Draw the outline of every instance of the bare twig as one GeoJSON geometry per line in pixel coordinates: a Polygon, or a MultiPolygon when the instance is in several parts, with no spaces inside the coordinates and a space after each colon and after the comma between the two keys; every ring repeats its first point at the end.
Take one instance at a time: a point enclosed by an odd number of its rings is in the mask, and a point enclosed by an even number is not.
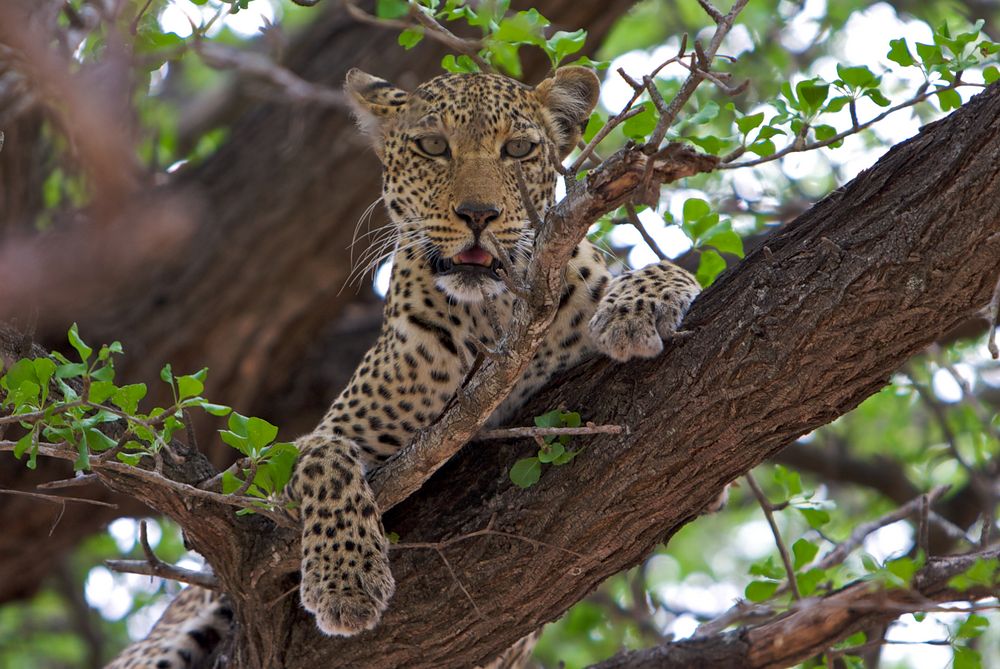
{"type": "Polygon", "coordinates": [[[117,504],[85,498],[70,497],[46,494],[27,491],[23,491],[0,488],[0,494],[28,497],[47,501],[59,504],[65,504],[65,502],[75,502],[110,508],[118,508],[117,504]]]}
{"type": "Polygon", "coordinates": [[[788,586],[796,600],[800,600],[801,596],[798,589],[794,567],[773,515],[774,508],[755,480],[751,473],[747,472],[745,477],[754,495],[757,499],[764,513],[773,535],[788,576],[788,586]]]}
{"type": "Polygon", "coordinates": [[[451,32],[431,16],[412,4],[406,20],[388,19],[374,16],[358,7],[353,0],[344,0],[344,7],[351,17],[360,22],[380,27],[399,30],[423,28],[426,36],[439,42],[449,49],[467,56],[475,62],[483,71],[490,72],[495,71],[493,67],[480,56],[479,52],[484,46],[482,41],[461,38],[451,32]]]}
{"type": "Polygon", "coordinates": [[[600,425],[589,424],[579,427],[516,427],[485,430],[476,434],[475,440],[483,440],[506,439],[524,437],[564,436],[576,436],[598,434],[619,434],[628,430],[623,426],[617,425],[600,425]]]}
{"type": "MultiPolygon", "coordinates": [[[[157,472],[114,461],[102,461],[91,457],[90,467],[99,474],[106,471],[138,478],[147,483],[168,489],[182,497],[196,498],[223,505],[249,509],[270,519],[281,527],[296,527],[295,523],[283,513],[270,510],[261,506],[265,501],[257,498],[232,495],[225,495],[200,489],[194,486],[174,481],[157,472]]],[[[65,444],[39,443],[38,454],[59,459],[74,461],[79,457],[79,452],[65,444]]],[[[14,450],[17,442],[9,441],[0,441],[0,452],[14,450]]]]}
{"type": "Polygon", "coordinates": [[[99,477],[93,474],[87,474],[68,479],[52,481],[39,484],[35,487],[42,490],[51,489],[60,489],[74,487],[79,487],[99,482],[99,477]]]}
{"type": "Polygon", "coordinates": [[[638,216],[633,204],[629,203],[624,206],[628,219],[631,225],[636,228],[649,248],[655,253],[660,260],[665,260],[669,258],[661,249],[645,228],[638,216]]]}
{"type": "Polygon", "coordinates": [[[145,521],[140,521],[140,544],[145,556],[146,560],[106,560],[105,564],[110,570],[126,573],[131,573],[158,577],[199,586],[212,590],[218,590],[220,586],[217,578],[211,573],[187,569],[166,563],[160,560],[149,545],[145,521]]]}
{"type": "Polygon", "coordinates": [[[265,82],[279,91],[281,100],[296,103],[306,103],[346,111],[348,107],[344,94],[340,91],[306,81],[288,69],[280,66],[267,56],[242,49],[237,49],[214,42],[195,40],[192,44],[193,49],[208,66],[218,69],[232,69],[242,74],[265,82]]]}

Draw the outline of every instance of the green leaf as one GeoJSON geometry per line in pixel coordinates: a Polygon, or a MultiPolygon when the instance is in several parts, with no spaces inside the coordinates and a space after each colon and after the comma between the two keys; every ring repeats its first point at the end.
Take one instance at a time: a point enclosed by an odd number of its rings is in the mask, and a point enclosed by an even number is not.
{"type": "Polygon", "coordinates": [[[982,669],[982,658],[979,652],[971,648],[959,646],[955,646],[954,649],[952,669],[982,669]]]}
{"type": "Polygon", "coordinates": [[[114,371],[113,366],[107,365],[94,370],[90,373],[90,377],[95,380],[102,381],[112,381],[114,378],[114,371]]]}
{"type": "Polygon", "coordinates": [[[852,88],[866,88],[871,86],[877,84],[877,77],[865,66],[853,66],[849,67],[838,64],[837,69],[838,77],[848,86],[852,88]]]}
{"type": "Polygon", "coordinates": [[[989,588],[993,587],[997,580],[997,572],[1000,567],[1000,562],[995,558],[987,559],[978,558],[973,565],[963,573],[949,579],[948,586],[963,592],[971,588],[978,586],[989,588]]]}
{"type": "Polygon", "coordinates": [[[782,488],[783,492],[783,500],[787,500],[803,493],[803,488],[800,475],[797,471],[789,469],[782,465],[774,465],[774,482],[782,488]]]}
{"type": "Polygon", "coordinates": [[[968,616],[960,625],[955,633],[955,637],[959,639],[969,639],[981,636],[985,630],[989,627],[989,620],[983,616],[973,613],[968,616]]]}
{"type": "Polygon", "coordinates": [[[891,105],[891,101],[877,88],[866,90],[863,96],[867,97],[880,107],[887,107],[891,105]]]}
{"type": "Polygon", "coordinates": [[[208,413],[215,416],[222,417],[229,415],[232,411],[232,408],[224,405],[202,402],[197,405],[208,413]]]}
{"type": "Polygon", "coordinates": [[[819,586],[827,577],[826,570],[816,567],[796,576],[796,580],[800,593],[804,596],[810,596],[814,594],[819,586]]]}
{"type": "Polygon", "coordinates": [[[265,420],[255,417],[250,417],[247,422],[247,434],[251,447],[255,449],[260,449],[269,444],[276,438],[278,431],[277,427],[265,420]]]}
{"type": "Polygon", "coordinates": [[[550,463],[562,456],[565,452],[565,447],[560,441],[554,441],[539,449],[537,457],[541,463],[550,463]]]}
{"type": "Polygon", "coordinates": [[[111,402],[125,413],[131,414],[135,414],[138,408],[138,403],[146,396],[147,388],[143,382],[136,384],[131,384],[120,387],[116,391],[111,397],[111,402]]]}
{"type": "Polygon", "coordinates": [[[752,564],[749,570],[750,575],[763,577],[767,579],[776,580],[780,580],[786,575],[783,567],[777,564],[773,556],[768,556],[767,558],[752,564]]]}
{"type": "Polygon", "coordinates": [[[86,435],[88,444],[91,451],[98,452],[107,450],[115,446],[117,442],[110,437],[94,427],[89,427],[84,431],[86,435]]]}
{"type": "Polygon", "coordinates": [[[160,378],[165,382],[169,384],[173,384],[173,377],[171,365],[168,362],[161,370],[160,374],[160,378]]]}
{"type": "Polygon", "coordinates": [[[117,459],[124,463],[134,466],[138,466],[143,456],[143,453],[130,453],[120,452],[116,454],[117,459]]]}
{"type": "Polygon", "coordinates": [[[1000,80],[1000,70],[995,66],[991,65],[986,67],[983,71],[983,75],[985,83],[990,84],[1000,80]]]}
{"type": "Polygon", "coordinates": [[[897,559],[888,561],[884,564],[887,571],[899,579],[903,587],[909,587],[914,575],[922,565],[923,560],[917,560],[907,557],[902,557],[897,559]]]}
{"type": "Polygon", "coordinates": [[[544,29],[549,25],[549,21],[536,10],[532,9],[518,12],[512,16],[501,20],[497,29],[493,36],[495,40],[512,43],[526,43],[538,46],[544,46],[546,42],[544,36],[544,29]]]}
{"type": "Polygon", "coordinates": [[[924,67],[928,69],[935,65],[943,64],[945,61],[940,46],[932,44],[925,44],[917,42],[915,46],[918,55],[924,67]]]}
{"type": "Polygon", "coordinates": [[[251,451],[248,443],[248,439],[244,436],[239,435],[229,430],[219,430],[221,440],[246,456],[251,456],[251,451]]]}
{"type": "Polygon", "coordinates": [[[696,274],[696,278],[702,287],[707,287],[711,285],[719,274],[726,269],[726,262],[718,253],[712,250],[702,251],[699,261],[699,265],[696,274]]]}
{"type": "Polygon", "coordinates": [[[812,529],[820,529],[824,525],[830,522],[831,518],[829,513],[825,510],[812,508],[798,508],[798,510],[804,517],[812,529]]]}
{"type": "Polygon", "coordinates": [[[887,56],[888,59],[904,67],[913,66],[915,62],[907,46],[905,39],[901,38],[900,39],[890,40],[890,50],[887,56]]]}
{"type": "Polygon", "coordinates": [[[550,38],[546,42],[546,51],[550,54],[550,58],[554,66],[558,66],[561,61],[582,49],[586,41],[588,31],[581,29],[572,32],[558,31],[550,38]]]}
{"type": "Polygon", "coordinates": [[[197,375],[185,375],[176,377],[178,392],[178,396],[180,400],[200,395],[204,390],[204,385],[203,380],[199,379],[197,375]]]}
{"type": "Polygon", "coordinates": [[[572,461],[580,452],[580,450],[567,450],[552,461],[552,464],[558,466],[566,464],[572,461]]]}
{"type": "Polygon", "coordinates": [[[539,458],[535,457],[519,459],[511,468],[509,473],[509,477],[512,482],[522,488],[527,488],[532,486],[539,480],[541,472],[541,464],[539,458]]]}
{"type": "Polygon", "coordinates": [[[648,135],[655,129],[658,119],[655,107],[652,102],[647,102],[642,105],[643,111],[625,121],[622,125],[622,131],[625,136],[634,140],[640,140],[644,138],[648,135]]]}
{"type": "Polygon", "coordinates": [[[480,71],[478,66],[468,55],[461,55],[456,58],[454,55],[448,54],[442,60],[442,68],[449,72],[456,73],[474,73],[480,71]]]}
{"type": "Polygon", "coordinates": [[[756,141],[748,147],[749,151],[761,157],[767,157],[774,154],[776,151],[776,147],[773,141],[769,139],[765,139],[756,141]]]}
{"type": "Polygon", "coordinates": [[[403,46],[407,50],[411,49],[421,42],[424,36],[424,32],[422,28],[410,28],[402,31],[397,39],[399,45],[403,46]]]}
{"type": "Polygon", "coordinates": [[[68,363],[59,365],[56,369],[55,375],[57,379],[77,378],[83,376],[87,371],[87,367],[85,363],[68,363]]]}
{"type": "Polygon", "coordinates": [[[563,427],[580,427],[582,423],[581,415],[577,412],[562,412],[560,418],[563,427]]]}
{"type": "Polygon", "coordinates": [[[223,472],[222,481],[222,488],[223,494],[231,494],[237,491],[243,485],[243,481],[238,478],[231,471],[227,470],[223,472]]]}
{"type": "Polygon", "coordinates": [[[409,3],[405,0],[376,0],[375,9],[376,16],[380,18],[391,19],[400,18],[406,16],[409,12],[409,3]]]}
{"type": "Polygon", "coordinates": [[[824,108],[824,111],[832,113],[838,112],[850,103],[854,98],[851,96],[843,95],[834,97],[829,100],[824,108]]]}
{"type": "Polygon", "coordinates": [[[84,343],[80,337],[78,331],[78,326],[74,322],[68,332],[68,338],[71,345],[77,352],[79,354],[81,361],[86,362],[93,352],[92,348],[84,343]]]}
{"type": "Polygon", "coordinates": [[[36,433],[37,425],[34,425],[28,433],[23,436],[16,442],[13,453],[16,459],[20,460],[22,456],[33,444],[36,433]]]}
{"type": "Polygon", "coordinates": [[[812,79],[799,82],[796,86],[796,92],[799,100],[803,106],[803,111],[812,112],[817,111],[826,99],[829,89],[829,84],[817,78],[812,79]]]}
{"type": "Polygon", "coordinates": [[[535,417],[534,420],[536,427],[558,427],[562,425],[561,411],[557,409],[535,417]]]}
{"type": "Polygon", "coordinates": [[[588,144],[600,130],[605,125],[606,121],[600,113],[594,112],[589,119],[581,139],[588,144]]]}
{"type": "Polygon", "coordinates": [[[775,592],[779,584],[775,581],[753,581],[746,586],[745,593],[745,597],[752,602],[761,602],[770,598],[775,592]]]}
{"type": "Polygon", "coordinates": [[[938,101],[942,111],[946,111],[959,108],[962,103],[959,93],[954,89],[942,89],[937,92],[938,101]]]}
{"type": "Polygon", "coordinates": [[[90,402],[100,404],[116,393],[117,389],[113,382],[107,381],[96,381],[91,383],[88,398],[90,402]]]}
{"type": "Polygon", "coordinates": [[[491,62],[496,65],[510,76],[516,78],[520,78],[523,73],[519,53],[520,45],[494,41],[490,42],[489,53],[491,62]]]}
{"type": "Polygon", "coordinates": [[[704,200],[700,198],[690,198],[685,201],[683,207],[682,214],[684,221],[693,222],[698,220],[708,215],[711,211],[710,205],[704,200]]]}
{"type": "Polygon", "coordinates": [[[43,388],[46,387],[56,371],[56,364],[50,358],[37,358],[32,361],[32,365],[34,369],[35,379],[43,388]]]}
{"type": "Polygon", "coordinates": [[[719,105],[713,101],[708,101],[694,114],[686,119],[686,122],[691,125],[700,125],[708,122],[716,118],[720,111],[719,105]]]}
{"type": "Polygon", "coordinates": [[[730,228],[724,229],[706,236],[702,243],[703,245],[715,247],[718,251],[735,255],[740,258],[744,257],[744,251],[742,238],[730,228]]]}
{"type": "Polygon", "coordinates": [[[233,411],[229,416],[227,423],[229,430],[242,437],[247,437],[248,433],[248,418],[242,415],[237,412],[233,411]]]}
{"type": "Polygon", "coordinates": [[[755,114],[749,115],[736,119],[736,126],[743,135],[747,135],[752,130],[757,127],[763,122],[764,115],[763,111],[755,114]]]}
{"type": "Polygon", "coordinates": [[[793,544],[792,548],[794,559],[794,569],[798,570],[812,562],[820,549],[817,545],[801,537],[793,544]]]}

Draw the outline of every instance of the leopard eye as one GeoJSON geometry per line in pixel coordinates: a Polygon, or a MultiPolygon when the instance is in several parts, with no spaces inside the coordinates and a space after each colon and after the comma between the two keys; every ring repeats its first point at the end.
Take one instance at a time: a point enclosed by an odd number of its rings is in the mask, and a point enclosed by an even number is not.
{"type": "Polygon", "coordinates": [[[446,139],[440,136],[427,136],[416,139],[415,142],[420,151],[429,156],[437,157],[440,156],[445,156],[448,152],[449,147],[446,139]]]}
{"type": "Polygon", "coordinates": [[[509,141],[503,146],[503,154],[509,157],[518,159],[527,157],[533,151],[537,144],[526,139],[515,139],[509,141]]]}

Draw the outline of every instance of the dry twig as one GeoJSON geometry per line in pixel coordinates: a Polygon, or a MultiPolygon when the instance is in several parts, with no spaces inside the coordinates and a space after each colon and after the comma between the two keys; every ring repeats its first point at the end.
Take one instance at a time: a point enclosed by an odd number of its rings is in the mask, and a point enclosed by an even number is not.
{"type": "Polygon", "coordinates": [[[105,564],[110,570],[126,573],[131,573],[158,577],[199,586],[212,590],[218,590],[220,586],[217,578],[212,573],[192,570],[165,563],[156,556],[148,541],[146,521],[140,521],[140,543],[146,560],[106,560],[105,564]]]}

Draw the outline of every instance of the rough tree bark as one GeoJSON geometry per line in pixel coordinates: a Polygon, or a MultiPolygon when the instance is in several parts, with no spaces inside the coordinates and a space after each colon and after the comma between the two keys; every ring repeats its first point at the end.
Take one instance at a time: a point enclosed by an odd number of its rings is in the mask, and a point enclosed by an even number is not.
{"type": "Polygon", "coordinates": [[[146,498],[188,527],[192,544],[208,554],[223,585],[234,594],[239,628],[231,660],[240,667],[466,667],[487,660],[523,635],[558,616],[610,575],[640,562],[656,546],[698,515],[727,484],[801,435],[850,410],[885,384],[890,374],[909,357],[987,304],[1000,275],[1000,86],[994,85],[961,109],[890,151],[876,166],[818,204],[721,277],[694,305],[684,325],[694,333],[654,360],[619,366],[595,359],[558,379],[524,408],[522,421],[560,404],[579,411],[590,421],[628,425],[628,434],[580,440],[587,450],[570,466],[548,469],[536,486],[524,491],[508,481],[506,469],[530,448],[525,444],[472,443],[415,495],[386,515],[386,526],[406,543],[451,541],[434,548],[400,546],[392,555],[398,590],[380,627],[349,641],[323,638],[298,604],[294,593],[297,534],[290,530],[268,530],[264,519],[239,520],[202,504],[159,493],[126,476],[110,477],[109,485],[146,498]]]}
{"type": "MultiPolygon", "coordinates": [[[[79,296],[71,311],[45,308],[45,294],[27,305],[0,304],[0,318],[14,317],[21,323],[37,322],[36,340],[49,347],[61,346],[70,323],[77,320],[88,341],[121,340],[128,353],[119,377],[158,389],[157,374],[164,362],[186,372],[209,366],[208,396],[279,424],[288,439],[309,430],[349,376],[366,345],[365,337],[349,338],[349,329],[368,325],[352,317],[355,306],[371,299],[343,286],[350,268],[348,249],[357,219],[380,191],[378,163],[347,113],[269,102],[251,108],[232,124],[228,141],[204,163],[182,173],[166,190],[196,212],[192,236],[153,270],[79,296]]],[[[441,53],[431,41],[401,57],[395,32],[362,25],[347,17],[338,3],[332,3],[290,48],[285,65],[307,80],[339,89],[347,69],[358,65],[409,87],[439,72],[441,53]]],[[[147,514],[146,508],[96,487],[91,494],[96,499],[120,502],[121,508],[69,507],[51,539],[46,535],[58,510],[15,497],[0,506],[0,602],[31,594],[64,552],[117,516],[147,514]]],[[[569,0],[542,0],[530,3],[561,28],[585,26],[589,32],[588,49],[592,50],[634,0],[580,3],[569,0]]],[[[30,490],[40,483],[72,475],[65,463],[43,462],[35,473],[9,458],[0,458],[0,487],[30,490]]],[[[3,160],[33,156],[28,148],[15,154],[17,133],[0,156],[1,204],[27,187],[10,179],[29,172],[3,160]]],[[[214,427],[206,422],[200,436],[217,466],[233,454],[213,438],[214,427]]],[[[526,62],[526,80],[540,80],[548,66],[543,57],[526,62]]],[[[74,294],[73,285],[52,286],[55,295],[74,294]]],[[[3,208],[12,221],[19,210],[3,208]]]]}

